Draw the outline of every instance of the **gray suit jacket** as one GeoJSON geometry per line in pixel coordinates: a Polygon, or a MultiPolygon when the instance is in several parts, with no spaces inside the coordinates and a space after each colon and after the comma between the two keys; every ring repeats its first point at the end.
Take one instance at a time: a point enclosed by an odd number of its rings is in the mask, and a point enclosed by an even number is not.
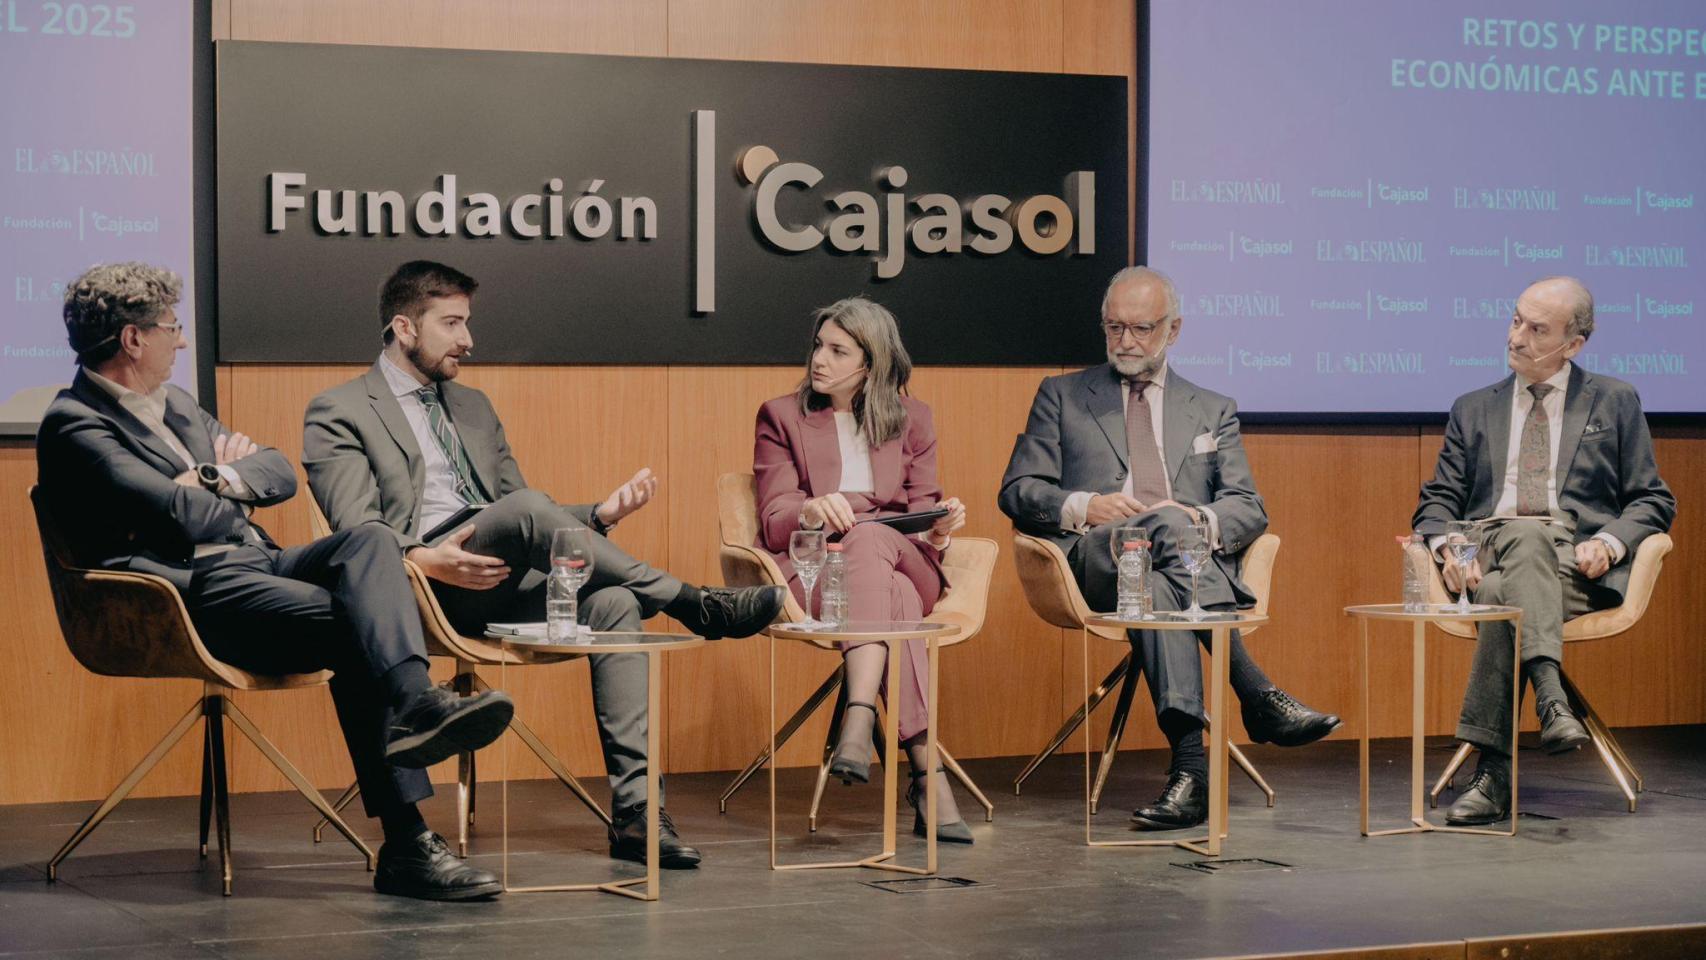
{"type": "MultiPolygon", "coordinates": [[[[239,501],[174,481],[186,469],[167,445],[79,368],[71,386],[60,391],[45,413],[37,434],[38,484],[44,489],[52,515],[81,563],[93,567],[136,570],[166,577],[182,592],[190,591],[192,555],[197,544],[250,543],[249,530],[271,545],[263,529],[251,523],[239,501]]],[[[213,440],[217,435],[233,433],[181,389],[168,385],[165,423],[198,462],[214,462],[213,440]]],[[[263,507],[288,500],[296,491],[296,477],[290,462],[275,448],[266,447],[231,464],[253,496],[250,504],[263,507]]]]}
{"type": "MultiPolygon", "coordinates": [[[[1628,555],[1601,578],[1601,584],[1621,596],[1626,588],[1632,559],[1639,543],[1651,534],[1667,531],[1675,516],[1676,499],[1658,474],[1651,439],[1636,390],[1628,383],[1573,366],[1566,390],[1556,475],[1559,508],[1574,519],[1577,544],[1604,530],[1627,546],[1628,555]]],[[[1461,396],[1453,403],[1434,477],[1423,485],[1411,525],[1427,537],[1445,533],[1447,521],[1491,516],[1504,489],[1506,461],[1511,427],[1514,374],[1493,385],[1461,396]]]]}
{"type": "MultiPolygon", "coordinates": [[[[377,363],[361,376],[321,393],[312,400],[306,412],[303,461],[313,493],[333,530],[342,530],[361,523],[380,522],[392,531],[405,551],[421,544],[420,509],[424,486],[424,460],[410,424],[377,363]]],[[[443,402],[473,466],[477,483],[492,501],[527,487],[507,442],[502,424],[484,392],[450,382],[441,383],[443,402]]],[[[583,523],[591,524],[593,504],[566,507],[583,523]]]]}
{"type": "MultiPolygon", "coordinates": [[[[1068,552],[1080,536],[1060,529],[1061,510],[1068,495],[1076,490],[1110,494],[1123,488],[1128,468],[1123,400],[1117,371],[1105,363],[1078,372],[1046,378],[1038,389],[1024,433],[1018,436],[999,492],[999,505],[1020,530],[1052,540],[1068,552]]],[[[1218,518],[1222,555],[1235,557],[1266,531],[1268,519],[1243,450],[1235,403],[1230,398],[1197,386],[1169,368],[1162,400],[1164,459],[1174,498],[1182,503],[1212,508],[1218,518]],[[1213,450],[1193,453],[1196,438],[1205,434],[1212,439],[1213,450]]],[[[1222,563],[1228,578],[1242,592],[1234,566],[1222,563]]]]}

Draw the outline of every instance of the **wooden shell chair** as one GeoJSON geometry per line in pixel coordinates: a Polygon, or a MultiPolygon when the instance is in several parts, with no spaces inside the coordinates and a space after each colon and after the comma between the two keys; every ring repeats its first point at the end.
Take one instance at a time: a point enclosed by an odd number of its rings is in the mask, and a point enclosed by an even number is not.
{"type": "MultiPolygon", "coordinates": [[[[1036,614],[1051,625],[1082,631],[1091,612],[1082,595],[1065,554],[1052,541],[1014,531],[1015,557],[1025,595],[1036,614]]],[[[1029,761],[1014,780],[1014,794],[1042,762],[1057,751],[1117,684],[1121,686],[1091,794],[1091,812],[1095,812],[1125,729],[1140,672],[1134,668],[1129,652],[1093,691],[1088,704],[1077,709],[1043,749],[1029,761]]],[[[1243,555],[1242,578],[1257,600],[1252,612],[1267,614],[1274,563],[1281,541],[1277,535],[1268,532],[1251,544],[1243,555]]],[[[1267,807],[1275,806],[1276,794],[1236,744],[1229,744],[1230,757],[1265,795],[1267,807]]],[[[1124,642],[1123,629],[1090,626],[1093,635],[1124,642]]],[[[1260,628],[1244,630],[1245,637],[1260,628]]]]}
{"type": "MultiPolygon", "coordinates": [[[[758,527],[754,476],[749,473],[725,473],[717,479],[720,537],[720,564],[726,586],[787,585],[779,567],[769,553],[756,547],[758,527]]],[[[955,537],[941,560],[950,585],[929,615],[930,621],[957,624],[962,632],[940,644],[943,648],[967,642],[980,631],[985,618],[990,582],[999,548],[992,539],[955,537]]],[[[775,742],[778,750],[833,693],[837,698],[819,767],[808,818],[809,829],[815,832],[818,809],[827,781],[830,760],[839,737],[845,698],[843,665],[838,663],[833,671],[778,730],[775,742]]],[[[986,821],[993,821],[994,806],[960,766],[938,736],[937,747],[944,766],[984,808],[986,821]]],[[[720,797],[719,808],[725,813],[729,798],[771,757],[767,746],[736,777],[720,797]]],[[[783,616],[792,622],[808,619],[789,591],[783,616]]],[[[819,648],[839,654],[841,650],[830,640],[815,642],[819,648]]]]}
{"type": "Polygon", "coordinates": [[[58,867],[200,719],[205,719],[201,774],[199,852],[205,859],[211,818],[216,825],[224,895],[231,896],[233,881],[224,719],[228,719],[365,858],[369,871],[376,866],[376,855],[347,825],[307,779],[230,699],[231,692],[293,689],[324,684],[331,675],[325,671],[301,674],[265,675],[247,672],[215,659],[205,647],[176,588],[164,577],[138,572],[77,567],[71,549],[51,517],[39,486],[30,491],[43,547],[46,569],[60,627],[70,652],[88,671],[105,676],[145,678],[182,678],[202,681],[203,692],[169,731],[119,783],[53,856],[47,866],[48,882],[56,881],[58,867]]]}
{"type": "MultiPolygon", "coordinates": [[[[403,560],[420,613],[429,656],[450,658],[456,665],[450,688],[463,697],[491,688],[476,672],[477,666],[518,666],[537,662],[507,650],[489,640],[463,636],[450,623],[430,587],[430,580],[414,562],[403,560]]],[[[508,727],[562,783],[608,827],[612,818],[517,714],[508,727]]],[[[458,829],[457,843],[459,855],[466,857],[469,832],[475,817],[477,786],[475,752],[465,751],[458,754],[457,803],[458,829]]],[[[317,502],[310,499],[312,534],[317,539],[331,534],[330,528],[317,502]]],[[[334,803],[332,809],[340,811],[359,795],[359,785],[352,783],[334,803]]],[[[314,842],[320,842],[327,821],[323,819],[313,829],[314,842]]],[[[555,655],[538,663],[559,663],[571,658],[555,655]]]]}
{"type": "MultiPolygon", "coordinates": [[[[1564,623],[1562,640],[1566,643],[1611,639],[1634,627],[1645,613],[1666,555],[1673,549],[1673,540],[1668,534],[1658,533],[1643,539],[1636,551],[1622,605],[1595,611],[1564,623]]],[[[1626,799],[1629,813],[1636,812],[1637,794],[1644,789],[1644,781],[1598,713],[1561,665],[1562,684],[1574,712],[1582,719],[1600,759],[1626,799]]],[[[1453,780],[1473,748],[1469,743],[1461,744],[1430,793],[1430,806],[1437,806],[1438,797],[1453,780]]],[[[1414,548],[1430,573],[1430,603],[1441,604],[1451,602],[1437,565],[1421,548],[1414,548]]],[[[1469,639],[1477,637],[1474,626],[1469,623],[1448,621],[1437,624],[1448,635],[1469,639]]]]}

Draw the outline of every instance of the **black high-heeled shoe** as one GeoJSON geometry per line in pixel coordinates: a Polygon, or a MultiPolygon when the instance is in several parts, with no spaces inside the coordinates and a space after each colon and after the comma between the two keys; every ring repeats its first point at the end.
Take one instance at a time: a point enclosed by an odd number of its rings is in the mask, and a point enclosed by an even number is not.
{"type": "MultiPolygon", "coordinates": [[[[915,770],[908,773],[911,780],[907,793],[907,802],[915,809],[914,836],[927,837],[927,830],[923,807],[925,800],[924,793],[925,789],[920,781],[928,774],[915,770]]],[[[939,823],[936,828],[937,838],[940,842],[970,845],[974,843],[974,839],[965,820],[961,819],[950,823],[939,823]]],[[[935,772],[944,772],[944,767],[938,767],[935,772]]]]}
{"type": "MultiPolygon", "coordinates": [[[[851,785],[854,781],[862,784],[869,783],[869,749],[868,744],[849,746],[844,739],[832,755],[828,771],[828,776],[841,779],[844,785],[851,785]]],[[[878,711],[873,704],[856,701],[848,701],[846,708],[861,707],[871,710],[874,717],[878,711]]]]}

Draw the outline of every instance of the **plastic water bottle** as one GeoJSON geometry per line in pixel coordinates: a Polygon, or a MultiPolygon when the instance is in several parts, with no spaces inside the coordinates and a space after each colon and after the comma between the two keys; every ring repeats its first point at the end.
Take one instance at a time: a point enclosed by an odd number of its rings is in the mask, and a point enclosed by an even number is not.
{"type": "Polygon", "coordinates": [[[1426,611],[1428,584],[1413,548],[1422,546],[1424,540],[1420,534],[1395,537],[1402,550],[1403,562],[1403,572],[1402,586],[1403,608],[1406,613],[1420,613],[1426,611]]]}
{"type": "Polygon", "coordinates": [[[1118,565],[1117,588],[1117,617],[1123,620],[1140,620],[1146,618],[1151,608],[1148,577],[1151,568],[1150,543],[1144,540],[1127,540],[1122,543],[1122,550],[1118,565]]]}
{"type": "Polygon", "coordinates": [[[578,641],[578,591],[581,580],[575,568],[577,562],[584,566],[584,561],[570,561],[566,563],[553,565],[547,579],[546,592],[546,632],[548,642],[555,644],[574,643],[578,641]]]}
{"type": "Polygon", "coordinates": [[[827,546],[827,555],[820,577],[820,619],[836,627],[844,626],[848,619],[848,600],[846,578],[846,568],[843,543],[832,543],[827,546]]]}

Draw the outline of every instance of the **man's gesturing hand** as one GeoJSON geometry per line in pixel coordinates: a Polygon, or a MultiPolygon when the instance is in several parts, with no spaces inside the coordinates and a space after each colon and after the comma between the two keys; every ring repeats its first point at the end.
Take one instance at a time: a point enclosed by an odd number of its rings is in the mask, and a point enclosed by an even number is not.
{"type": "Polygon", "coordinates": [[[613,491],[595,511],[600,521],[607,525],[613,525],[643,506],[655,495],[659,481],[648,467],[642,467],[633,477],[613,491]]]}

